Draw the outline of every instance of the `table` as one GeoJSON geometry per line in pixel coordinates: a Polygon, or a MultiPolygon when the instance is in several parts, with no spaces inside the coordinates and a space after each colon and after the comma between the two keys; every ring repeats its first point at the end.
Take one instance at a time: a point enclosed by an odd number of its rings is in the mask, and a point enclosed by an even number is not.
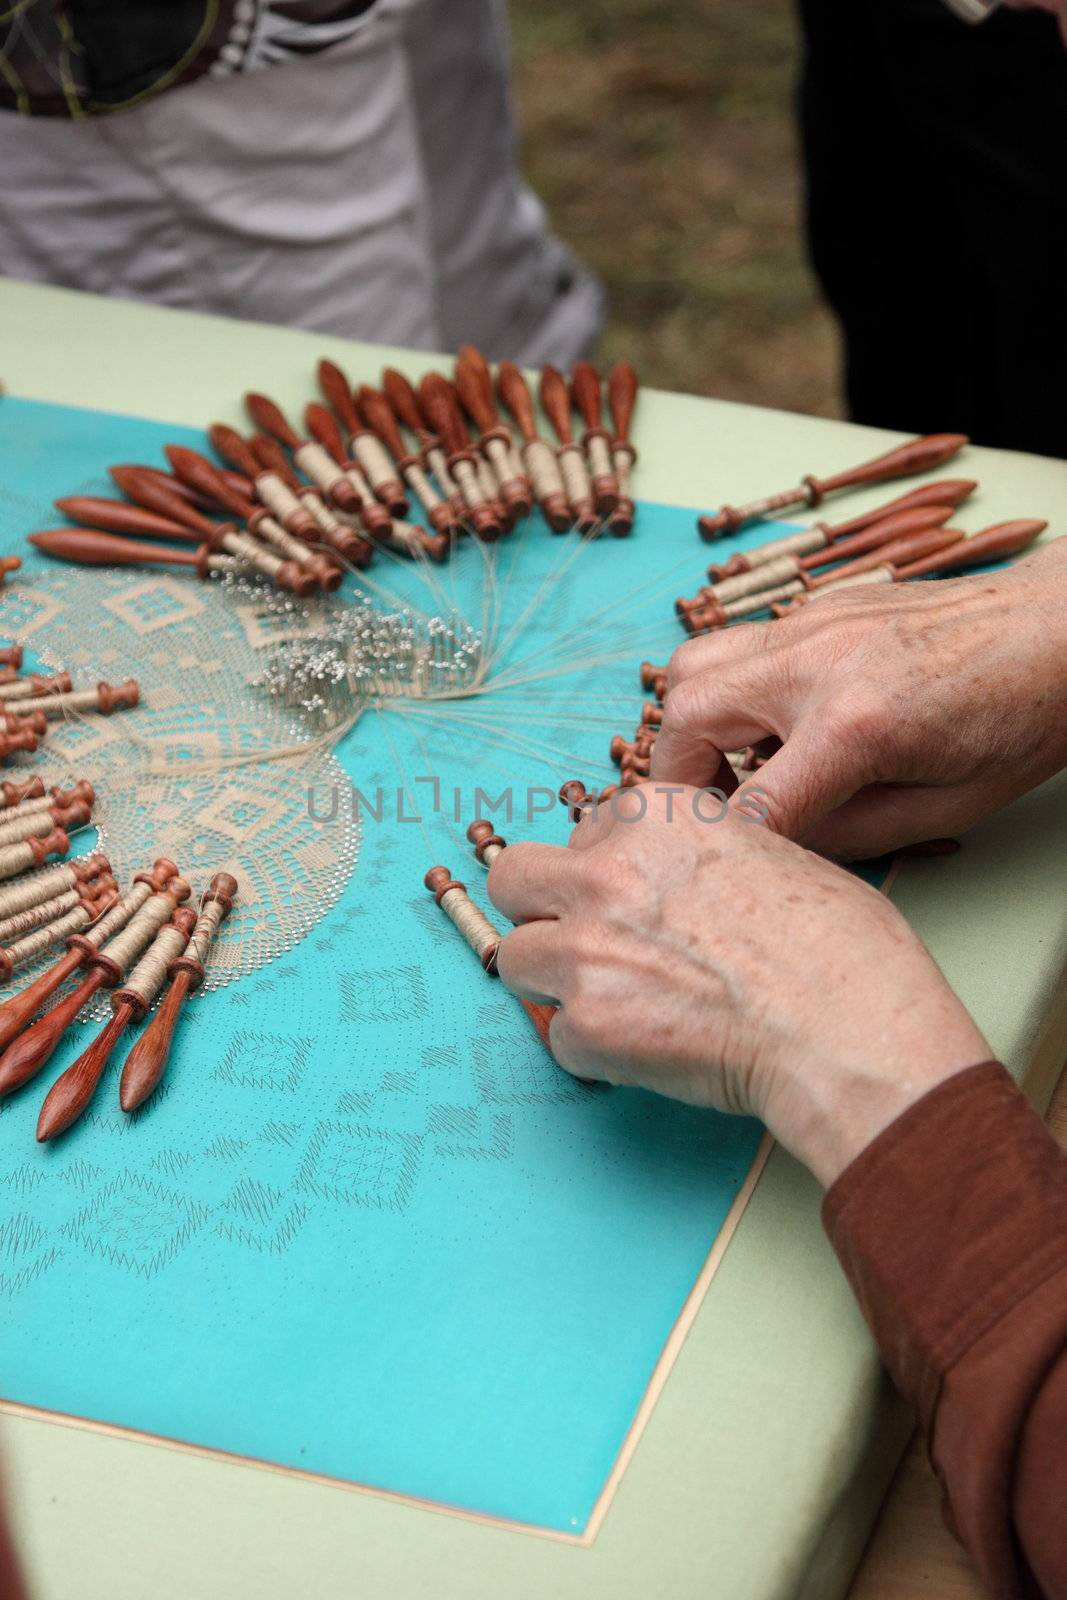
{"type": "MultiPolygon", "coordinates": [[[[285,1475],[23,1417],[0,1418],[0,1438],[19,1534],[41,1600],[137,1600],[214,1593],[268,1600],[305,1592],[324,1600],[359,1594],[456,1600],[463,1596],[704,1597],[832,1597],[844,1592],[910,1429],[820,1229],[818,1187],[788,1156],[774,1151],[593,1546],[583,1549],[285,1475]]],[[[315,359],[332,354],[359,380],[373,380],[386,359],[417,375],[431,360],[299,332],[229,322],[2,282],[0,379],[11,393],[202,426],[211,417],[238,423],[242,383],[261,382],[286,406],[306,400],[315,359]]],[[[1058,779],[978,830],[954,859],[908,864],[893,897],[926,941],[1000,1056],[1043,1108],[1067,1050],[1067,864],[1054,842],[1067,810],[1067,782],[1058,779]]],[[[634,437],[642,456],[635,488],[643,498],[703,506],[739,499],[874,455],[899,437],[853,426],[676,395],[644,394],[634,437]]],[[[965,458],[984,487],[962,521],[969,528],[1022,514],[1058,517],[1067,493],[1067,465],[976,449],[965,458]]],[[[848,512],[887,497],[884,491],[848,500],[848,512]]],[[[694,537],[694,576],[705,553],[694,537]]]]}

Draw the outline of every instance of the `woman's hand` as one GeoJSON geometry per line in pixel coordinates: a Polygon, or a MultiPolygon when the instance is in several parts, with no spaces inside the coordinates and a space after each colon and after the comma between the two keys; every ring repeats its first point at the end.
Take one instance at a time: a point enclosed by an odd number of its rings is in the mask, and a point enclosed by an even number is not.
{"type": "Polygon", "coordinates": [[[712,783],[722,752],[776,737],[782,745],[746,787],[759,787],[772,828],[842,860],[877,855],[891,848],[963,831],[1067,765],[1067,544],[1066,540],[1052,543],[1012,568],[978,576],[829,595],[777,622],[729,628],[682,645],[670,662],[668,696],[650,770],[655,782],[712,783]]]}
{"type": "Polygon", "coordinates": [[[989,1057],[989,1048],[916,936],[882,895],[751,819],[720,806],[711,794],[647,784],[621,794],[576,827],[569,850],[535,844],[511,845],[493,864],[488,882],[492,901],[518,926],[499,945],[499,976],[517,995],[561,1006],[551,1026],[551,1047],[561,1065],[580,1077],[642,1086],[691,1103],[756,1115],[827,1184],[900,1112],[943,1078],[989,1057]]]}

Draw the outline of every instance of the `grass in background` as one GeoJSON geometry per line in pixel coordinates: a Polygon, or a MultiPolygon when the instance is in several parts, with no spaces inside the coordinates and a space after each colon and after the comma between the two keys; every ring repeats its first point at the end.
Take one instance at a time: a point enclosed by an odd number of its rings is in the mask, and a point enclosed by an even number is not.
{"type": "Polygon", "coordinates": [[[610,318],[601,349],[605,361],[627,355],[648,384],[826,415],[839,414],[836,343],[831,320],[821,306],[805,257],[793,109],[798,43],[789,0],[511,0],[510,8],[526,170],[551,211],[556,229],[600,275],[610,292],[610,318]]]}

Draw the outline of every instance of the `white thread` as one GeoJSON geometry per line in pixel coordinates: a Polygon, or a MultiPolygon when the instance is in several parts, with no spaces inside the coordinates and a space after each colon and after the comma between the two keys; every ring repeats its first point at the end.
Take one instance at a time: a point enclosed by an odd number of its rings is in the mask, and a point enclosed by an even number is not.
{"type": "Polygon", "coordinates": [[[141,1000],[146,1009],[164,985],[170,963],[185,950],[188,936],[180,929],[170,924],[158,930],[153,941],[129,974],[122,986],[124,994],[131,993],[141,1000]]]}
{"type": "Polygon", "coordinates": [[[747,595],[760,593],[796,578],[800,570],[797,557],[786,555],[755,567],[752,571],[729,577],[711,585],[711,590],[717,600],[723,604],[735,601],[747,595]]]}
{"type": "Polygon", "coordinates": [[[283,523],[287,523],[294,513],[300,514],[301,504],[299,499],[280,475],[272,471],[264,471],[257,475],[255,482],[256,493],[261,502],[283,523]]]}
{"type": "Polygon", "coordinates": [[[172,914],[175,908],[174,896],[168,893],[154,893],[144,902],[125,928],[112,939],[102,953],[124,971],[141,953],[172,914]]]}
{"type": "Polygon", "coordinates": [[[351,441],[351,449],[370,481],[379,490],[384,484],[397,482],[396,468],[380,440],[372,432],[354,435],[351,441]]]}
{"type": "Polygon", "coordinates": [[[481,959],[490,948],[499,943],[502,937],[464,890],[457,888],[448,890],[441,898],[440,905],[470,946],[481,959]]]}
{"type": "Polygon", "coordinates": [[[542,502],[557,496],[565,496],[566,492],[562,475],[555,453],[545,440],[535,439],[524,445],[523,458],[537,498],[542,502]]]}
{"type": "Polygon", "coordinates": [[[67,937],[84,929],[90,921],[90,913],[84,906],[78,905],[62,917],[40,928],[9,947],[6,952],[13,968],[24,965],[53,947],[67,937]]]}
{"type": "Polygon", "coordinates": [[[294,452],[294,459],[302,472],[328,494],[334,485],[342,475],[342,470],[318,441],[307,441],[299,446],[294,452]]]}
{"type": "Polygon", "coordinates": [[[0,922],[0,945],[5,945],[9,939],[18,938],[33,929],[55,920],[81,903],[78,889],[67,889],[62,893],[51,897],[16,915],[10,916],[0,922]]]}

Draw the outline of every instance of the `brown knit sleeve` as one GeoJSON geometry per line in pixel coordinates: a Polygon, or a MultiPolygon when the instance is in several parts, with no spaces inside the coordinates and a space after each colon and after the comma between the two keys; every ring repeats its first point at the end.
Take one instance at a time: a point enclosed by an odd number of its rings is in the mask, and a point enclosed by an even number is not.
{"type": "Polygon", "coordinates": [[[1067,1596],[1067,1159],[1002,1067],[989,1062],[960,1073],[920,1100],[871,1144],[830,1189],[824,1205],[824,1223],[898,1388],[917,1408],[945,1495],[947,1517],[995,1596],[1067,1596]]]}

